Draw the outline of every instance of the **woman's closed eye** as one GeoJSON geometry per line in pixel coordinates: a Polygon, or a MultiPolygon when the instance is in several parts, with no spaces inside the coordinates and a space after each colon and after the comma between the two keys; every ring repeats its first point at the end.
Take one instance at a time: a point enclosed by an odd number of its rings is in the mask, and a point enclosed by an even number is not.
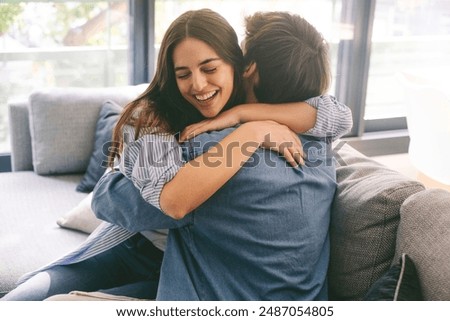
{"type": "Polygon", "coordinates": [[[178,79],[186,79],[192,74],[189,72],[187,73],[177,73],[176,76],[178,79]]]}
{"type": "MultiPolygon", "coordinates": [[[[177,73],[176,76],[179,79],[186,79],[190,77],[191,73],[192,72],[185,72],[181,73],[177,73]]],[[[202,72],[208,74],[212,74],[216,72],[217,71],[217,67],[212,67],[210,68],[204,68],[203,67],[202,72]]]]}
{"type": "Polygon", "coordinates": [[[207,68],[203,69],[203,72],[210,74],[210,73],[214,73],[217,69],[217,67],[210,67],[212,68],[207,68]]]}

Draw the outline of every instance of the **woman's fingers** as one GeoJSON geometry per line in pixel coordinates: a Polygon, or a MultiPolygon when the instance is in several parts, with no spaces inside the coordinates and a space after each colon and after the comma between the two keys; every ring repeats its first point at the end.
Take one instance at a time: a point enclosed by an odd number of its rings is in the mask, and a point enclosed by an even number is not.
{"type": "Polygon", "coordinates": [[[291,166],[296,167],[299,165],[304,165],[304,160],[302,156],[303,154],[301,147],[295,144],[291,143],[285,143],[286,146],[282,146],[280,151],[282,155],[291,166]]]}
{"type": "Polygon", "coordinates": [[[297,145],[293,152],[294,153],[293,155],[296,160],[298,164],[303,165],[305,164],[305,155],[303,150],[303,146],[301,141],[297,134],[293,133],[293,135],[296,142],[297,140],[297,145]]]}
{"type": "Polygon", "coordinates": [[[208,131],[217,130],[225,128],[225,126],[223,125],[217,120],[208,119],[188,126],[184,129],[180,136],[180,141],[185,141],[193,138],[198,135],[208,131]]]}
{"type": "Polygon", "coordinates": [[[224,112],[220,114],[214,118],[206,119],[194,124],[188,126],[181,132],[180,137],[180,141],[185,141],[191,139],[200,134],[208,131],[219,130],[230,127],[234,126],[238,124],[238,120],[234,114],[230,110],[224,112]]]}
{"type": "Polygon", "coordinates": [[[285,158],[285,159],[291,166],[296,167],[299,165],[304,165],[303,152],[302,147],[297,141],[293,139],[290,141],[283,139],[279,142],[276,138],[275,140],[266,141],[262,147],[272,150],[276,152],[285,158]]]}
{"type": "Polygon", "coordinates": [[[295,158],[295,154],[291,148],[285,148],[283,152],[283,155],[287,162],[293,167],[297,167],[299,164],[295,158]]]}
{"type": "Polygon", "coordinates": [[[292,148],[290,151],[291,154],[295,161],[297,165],[301,165],[302,166],[304,165],[303,152],[300,150],[296,148],[292,148]]]}
{"type": "Polygon", "coordinates": [[[181,142],[186,141],[206,131],[205,124],[202,122],[198,122],[200,123],[193,124],[188,126],[184,129],[180,135],[180,140],[181,142]]]}
{"type": "Polygon", "coordinates": [[[285,159],[291,166],[296,167],[299,165],[304,165],[304,154],[302,144],[300,139],[297,134],[296,134],[286,126],[273,122],[266,122],[266,127],[267,133],[264,141],[262,145],[263,149],[264,148],[270,149],[275,151],[285,158],[285,159]]]}

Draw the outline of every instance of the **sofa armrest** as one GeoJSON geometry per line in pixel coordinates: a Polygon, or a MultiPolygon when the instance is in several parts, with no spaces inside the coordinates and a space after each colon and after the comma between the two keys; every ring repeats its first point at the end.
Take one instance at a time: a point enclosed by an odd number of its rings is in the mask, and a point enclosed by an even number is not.
{"type": "Polygon", "coordinates": [[[22,171],[33,170],[32,159],[31,137],[30,134],[29,122],[28,99],[16,99],[8,102],[8,109],[10,130],[11,152],[11,159],[12,171],[22,171]]]}
{"type": "Polygon", "coordinates": [[[428,301],[433,300],[450,300],[450,197],[450,193],[442,189],[428,189],[410,196],[402,205],[400,211],[400,221],[397,236],[396,252],[395,257],[400,257],[402,253],[406,253],[413,261],[416,267],[420,282],[424,299],[428,301]]]}

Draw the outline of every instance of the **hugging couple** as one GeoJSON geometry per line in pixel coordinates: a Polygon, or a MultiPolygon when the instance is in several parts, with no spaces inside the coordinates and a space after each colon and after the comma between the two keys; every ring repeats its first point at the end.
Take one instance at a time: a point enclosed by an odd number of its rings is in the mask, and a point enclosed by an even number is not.
{"type": "Polygon", "coordinates": [[[114,148],[110,159],[111,169],[106,172],[95,188],[92,204],[96,216],[104,221],[79,248],[56,261],[23,276],[17,287],[0,300],[43,300],[73,291],[96,292],[152,300],[327,300],[327,272],[330,252],[329,235],[330,210],[336,186],[335,166],[327,150],[331,141],[347,133],[352,125],[351,110],[327,93],[331,80],[331,75],[327,43],[319,32],[301,16],[283,12],[259,12],[246,18],[246,36],[240,47],[235,31],[221,15],[209,9],[184,12],[171,24],[162,41],[154,78],[146,90],[124,108],[113,134],[114,148]]]}

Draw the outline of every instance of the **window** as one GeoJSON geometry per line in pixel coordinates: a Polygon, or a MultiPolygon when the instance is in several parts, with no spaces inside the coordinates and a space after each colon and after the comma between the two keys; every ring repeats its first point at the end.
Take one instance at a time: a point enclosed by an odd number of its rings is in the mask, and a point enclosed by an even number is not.
{"type": "Polygon", "coordinates": [[[67,86],[90,87],[115,86],[128,84],[128,45],[129,41],[128,28],[128,0],[92,1],[23,1],[8,0],[0,2],[0,153],[9,152],[9,144],[6,102],[13,97],[27,95],[35,89],[55,86],[62,87],[67,86]]]}
{"type": "MultiPolygon", "coordinates": [[[[406,72],[431,80],[439,86],[445,86],[445,78],[450,69],[450,62],[448,58],[450,51],[450,3],[445,0],[399,0],[395,1],[383,0],[344,0],[354,12],[353,19],[355,23],[355,42],[353,46],[357,62],[348,61],[342,68],[347,72],[352,69],[347,80],[350,85],[346,95],[336,95],[354,109],[354,126],[349,141],[355,147],[369,156],[393,153],[408,153],[409,137],[407,129],[406,108],[399,73],[406,72]],[[358,61],[362,57],[364,61],[358,61]]],[[[344,57],[344,62],[350,57],[344,57]]]]}
{"type": "Polygon", "coordinates": [[[450,70],[450,2],[446,0],[432,0],[401,1],[379,0],[376,3],[373,31],[366,103],[364,119],[368,120],[406,117],[406,107],[403,103],[401,90],[398,78],[398,73],[405,72],[426,78],[430,78],[441,84],[445,84],[447,76],[450,70]]]}

